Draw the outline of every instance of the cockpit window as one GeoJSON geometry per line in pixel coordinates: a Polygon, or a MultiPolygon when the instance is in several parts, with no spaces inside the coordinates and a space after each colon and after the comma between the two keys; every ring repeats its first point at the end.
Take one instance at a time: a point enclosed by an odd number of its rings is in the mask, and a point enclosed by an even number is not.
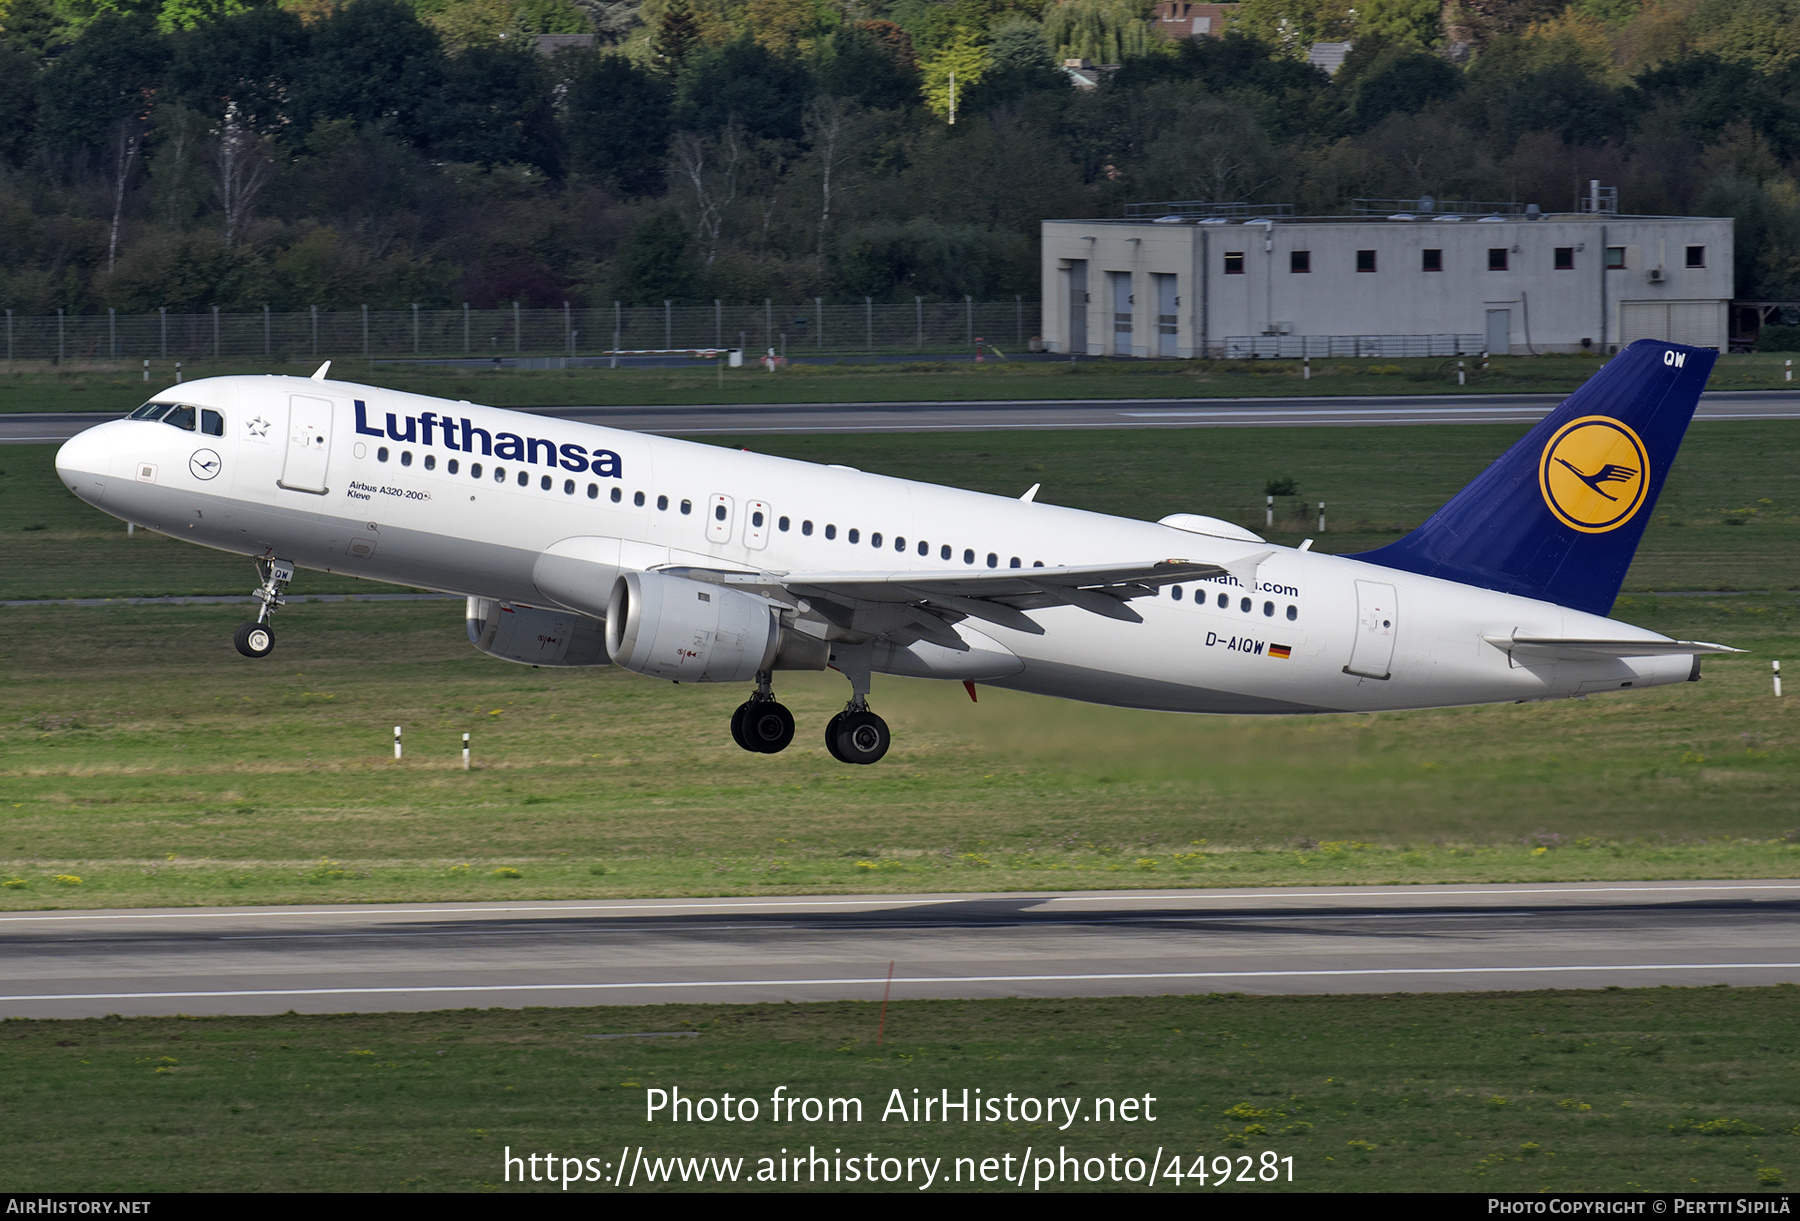
{"type": "Polygon", "coordinates": [[[204,434],[214,436],[223,436],[224,432],[223,418],[220,412],[209,409],[203,409],[201,413],[201,430],[204,434]]]}
{"type": "Polygon", "coordinates": [[[173,404],[154,402],[149,402],[134,411],[128,418],[136,420],[154,420],[159,418],[171,408],[173,404]]]}
{"type": "Polygon", "coordinates": [[[196,427],[196,411],[194,407],[185,405],[177,405],[162,418],[163,423],[189,431],[194,431],[196,427]]]}

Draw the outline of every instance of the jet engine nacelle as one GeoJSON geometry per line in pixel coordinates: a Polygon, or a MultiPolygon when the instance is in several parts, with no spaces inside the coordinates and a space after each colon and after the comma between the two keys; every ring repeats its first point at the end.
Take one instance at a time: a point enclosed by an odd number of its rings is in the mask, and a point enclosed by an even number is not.
{"type": "Polygon", "coordinates": [[[729,588],[656,572],[626,572],[615,581],[608,609],[606,644],[609,655],[620,666],[648,676],[682,682],[741,682],[753,680],[758,671],[777,669],[823,669],[830,653],[825,641],[782,627],[778,610],[763,599],[729,588]]]}
{"type": "Polygon", "coordinates": [[[489,599],[470,597],[467,602],[467,628],[470,642],[482,652],[509,661],[536,666],[605,666],[609,661],[605,641],[605,624],[598,620],[566,611],[524,607],[489,599]]]}

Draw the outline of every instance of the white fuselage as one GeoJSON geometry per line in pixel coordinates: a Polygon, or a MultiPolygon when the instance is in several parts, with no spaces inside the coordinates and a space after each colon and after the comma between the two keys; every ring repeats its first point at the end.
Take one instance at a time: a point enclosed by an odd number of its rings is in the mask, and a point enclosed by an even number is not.
{"type": "MultiPolygon", "coordinates": [[[[118,518],[214,548],[387,582],[521,604],[603,613],[604,604],[545,595],[540,560],[574,555],[603,574],[670,564],[773,572],[948,572],[1183,559],[1224,564],[1267,546],[1122,518],[349,383],[248,375],[189,382],[156,398],[215,410],[224,420],[221,435],[126,419],[81,433],[58,455],[59,472],[76,494],[118,518]]],[[[1143,623],[1119,622],[1068,605],[1031,611],[1043,635],[964,620],[956,629],[989,659],[987,670],[923,671],[1080,700],[1160,710],[1222,713],[1368,711],[1552,698],[1687,680],[1694,665],[1687,655],[1520,664],[1485,637],[1663,638],[1569,608],[1332,556],[1276,546],[1256,570],[1254,590],[1227,575],[1132,600],[1143,623]]],[[[889,670],[920,674],[918,661],[889,670]]]]}

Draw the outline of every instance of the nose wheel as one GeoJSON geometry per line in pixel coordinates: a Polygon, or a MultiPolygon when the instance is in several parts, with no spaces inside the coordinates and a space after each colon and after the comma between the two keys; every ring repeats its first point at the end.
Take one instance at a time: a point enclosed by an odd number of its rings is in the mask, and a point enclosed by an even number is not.
{"type": "Polygon", "coordinates": [[[261,604],[256,620],[239,625],[234,634],[233,643],[239,654],[257,660],[267,656],[273,651],[274,639],[268,620],[283,603],[285,588],[294,577],[295,567],[290,561],[258,559],[256,563],[261,580],[259,586],[252,594],[261,604]]]}
{"type": "Polygon", "coordinates": [[[233,642],[238,652],[246,657],[259,658],[268,656],[273,651],[273,637],[271,628],[264,623],[248,622],[241,625],[235,630],[233,642]]]}

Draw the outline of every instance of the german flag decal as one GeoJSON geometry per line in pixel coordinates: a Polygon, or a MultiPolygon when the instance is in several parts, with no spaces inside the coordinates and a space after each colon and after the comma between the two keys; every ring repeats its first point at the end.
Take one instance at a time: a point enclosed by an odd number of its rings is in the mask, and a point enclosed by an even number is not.
{"type": "Polygon", "coordinates": [[[1291,655],[1291,647],[1286,645],[1276,644],[1270,644],[1268,647],[1268,656],[1281,659],[1289,659],[1291,655]]]}

